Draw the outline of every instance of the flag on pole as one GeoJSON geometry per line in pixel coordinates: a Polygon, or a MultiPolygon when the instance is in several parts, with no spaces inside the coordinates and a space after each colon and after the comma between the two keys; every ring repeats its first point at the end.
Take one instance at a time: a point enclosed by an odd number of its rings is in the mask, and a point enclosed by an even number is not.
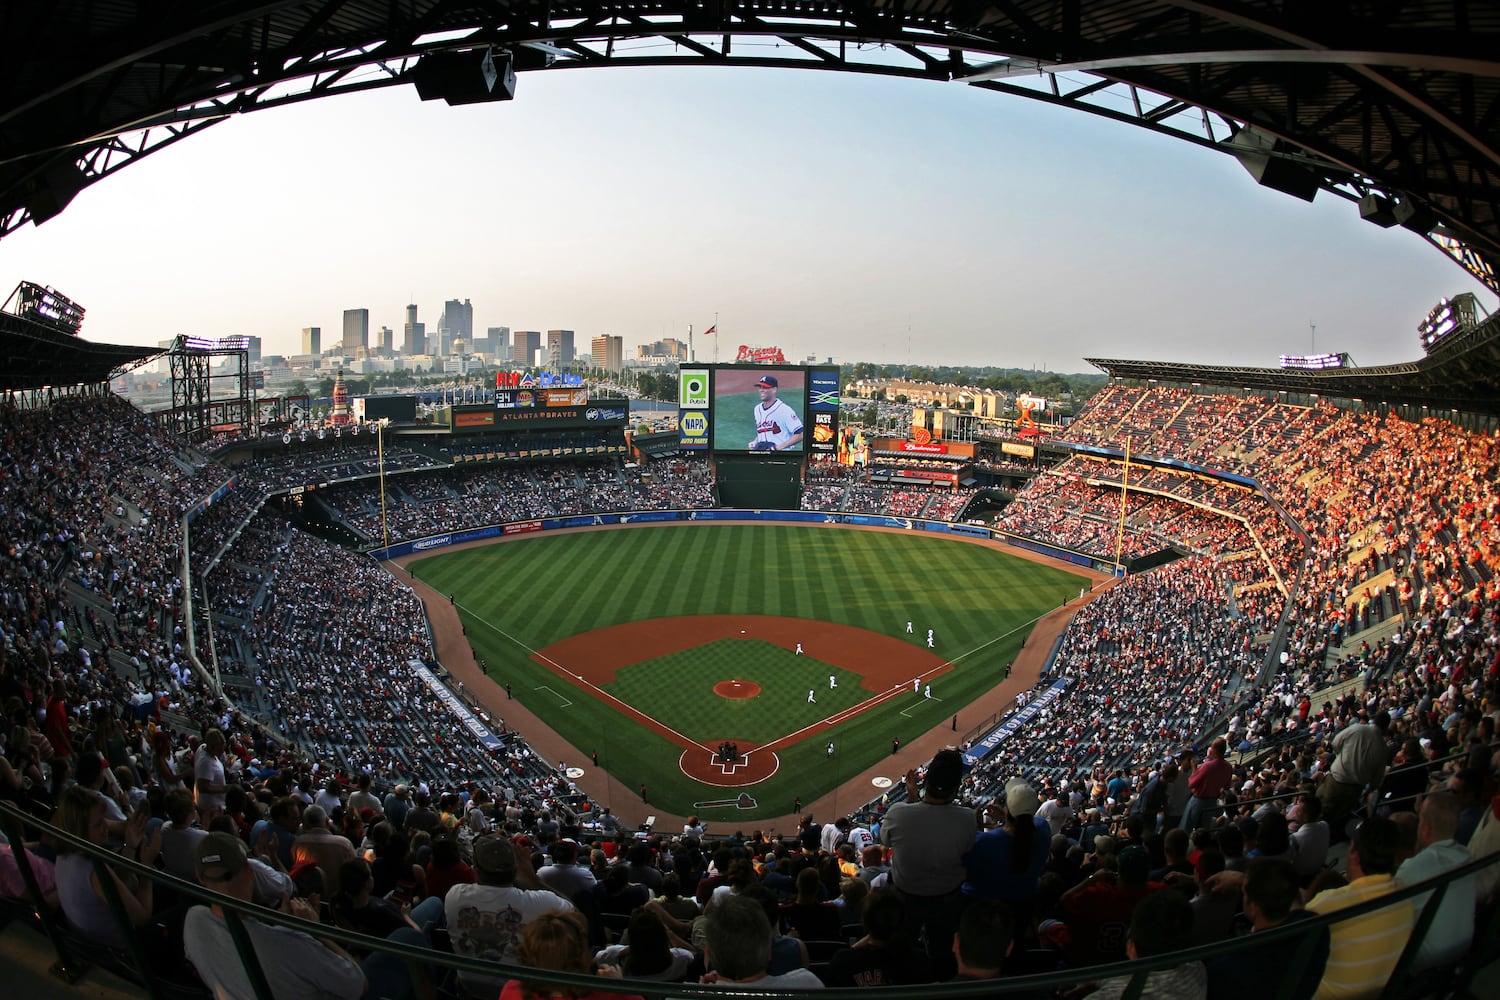
{"type": "Polygon", "coordinates": [[[703,332],[705,336],[715,334],[716,330],[716,323],[703,332]]]}

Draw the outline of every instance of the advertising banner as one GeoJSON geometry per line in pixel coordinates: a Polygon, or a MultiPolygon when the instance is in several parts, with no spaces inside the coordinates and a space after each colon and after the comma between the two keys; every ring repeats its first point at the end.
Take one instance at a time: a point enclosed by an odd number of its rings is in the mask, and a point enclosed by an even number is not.
{"type": "Polygon", "coordinates": [[[921,443],[910,441],[902,441],[900,445],[899,451],[910,453],[929,454],[948,454],[948,448],[947,444],[921,443]]]}
{"type": "Polygon", "coordinates": [[[437,678],[427,667],[418,661],[411,661],[409,666],[429,689],[474,737],[482,746],[491,751],[499,751],[503,746],[503,742],[491,732],[457,695],[437,678]]]}
{"type": "Polygon", "coordinates": [[[1001,453],[1030,459],[1035,457],[1035,446],[1031,445],[1022,444],[1006,441],[1008,442],[1001,442],[1001,453]]]}
{"type": "Polygon", "coordinates": [[[708,449],[710,438],[710,417],[707,411],[682,409],[679,413],[679,448],[686,451],[701,451],[708,449]]]}
{"type": "Polygon", "coordinates": [[[534,388],[551,388],[580,387],[585,384],[582,376],[570,373],[557,373],[545,372],[535,373],[528,371],[513,370],[508,372],[499,372],[496,376],[496,389],[525,387],[534,388]]]}
{"type": "Polygon", "coordinates": [[[773,364],[780,365],[786,364],[786,359],[781,349],[774,346],[761,346],[739,345],[735,360],[738,363],[773,364]]]}
{"type": "Polygon", "coordinates": [[[475,428],[492,427],[495,423],[495,414],[491,412],[460,412],[453,415],[453,425],[454,429],[463,428],[475,428]]]}
{"type": "Polygon", "coordinates": [[[609,420],[623,421],[624,415],[622,408],[570,407],[522,407],[512,409],[491,410],[496,426],[577,426],[609,420]],[[618,413],[619,417],[605,417],[606,412],[618,413]]]}
{"type": "Polygon", "coordinates": [[[1060,698],[1070,682],[1070,678],[1061,678],[1036,696],[1023,707],[1010,713],[999,726],[970,748],[964,755],[966,764],[972,766],[999,748],[1002,744],[1044,713],[1047,708],[1060,698]]]}
{"type": "Polygon", "coordinates": [[[517,390],[511,389],[497,389],[495,393],[495,407],[498,409],[508,409],[515,408],[517,404],[516,400],[517,390]]]}
{"type": "Polygon", "coordinates": [[[899,469],[892,475],[906,479],[916,479],[928,481],[950,483],[957,482],[957,473],[929,470],[906,469],[899,469]]]}
{"type": "Polygon", "coordinates": [[[845,517],[845,523],[853,525],[883,527],[905,529],[910,529],[914,526],[911,520],[907,519],[878,515],[851,514],[845,517]]]}
{"type": "Polygon", "coordinates": [[[704,369],[685,369],[680,372],[679,409],[706,409],[709,405],[709,380],[708,371],[704,369]]]}
{"type": "Polygon", "coordinates": [[[840,402],[839,370],[835,369],[811,369],[809,376],[808,405],[812,413],[838,413],[840,402]]]}
{"type": "Polygon", "coordinates": [[[618,523],[623,524],[680,520],[689,515],[679,511],[648,511],[623,514],[618,516],[618,523]]]}
{"type": "Polygon", "coordinates": [[[812,422],[810,451],[817,453],[833,453],[837,448],[836,413],[822,412],[815,412],[811,414],[812,422]]]}
{"type": "Polygon", "coordinates": [[[588,404],[588,389],[549,389],[543,390],[544,406],[551,407],[583,406],[588,404]]]}
{"type": "Polygon", "coordinates": [[[620,523],[620,516],[612,513],[600,514],[576,515],[554,519],[544,519],[544,529],[549,530],[564,528],[589,527],[611,525],[620,523]]]}

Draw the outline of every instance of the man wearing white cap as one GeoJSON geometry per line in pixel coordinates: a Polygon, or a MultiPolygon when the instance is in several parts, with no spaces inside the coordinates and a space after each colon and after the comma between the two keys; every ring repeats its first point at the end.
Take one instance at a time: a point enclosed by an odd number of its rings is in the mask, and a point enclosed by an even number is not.
{"type": "Polygon", "coordinates": [[[1003,811],[997,802],[985,807],[985,820],[1003,817],[1001,825],[980,833],[966,862],[967,873],[963,888],[965,896],[1006,901],[1018,923],[1026,923],[1048,858],[1051,833],[1047,821],[1035,815],[1040,807],[1039,795],[1024,778],[1015,777],[1006,783],[1003,811]]]}

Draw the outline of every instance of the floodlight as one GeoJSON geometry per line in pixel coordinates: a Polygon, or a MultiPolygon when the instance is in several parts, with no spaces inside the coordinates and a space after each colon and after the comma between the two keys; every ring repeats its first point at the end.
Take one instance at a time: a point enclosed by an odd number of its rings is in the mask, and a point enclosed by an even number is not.
{"type": "Polygon", "coordinates": [[[487,49],[451,52],[431,52],[422,56],[411,72],[411,78],[422,101],[441,99],[451,106],[498,101],[507,101],[514,98],[516,82],[512,53],[487,49]]]}

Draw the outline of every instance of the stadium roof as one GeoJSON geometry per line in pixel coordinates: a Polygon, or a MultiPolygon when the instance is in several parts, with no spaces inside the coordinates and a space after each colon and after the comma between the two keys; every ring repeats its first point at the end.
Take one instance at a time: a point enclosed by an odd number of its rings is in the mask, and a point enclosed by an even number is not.
{"type": "Polygon", "coordinates": [[[1296,368],[1257,368],[1111,359],[1085,359],[1113,377],[1322,396],[1376,403],[1424,406],[1438,411],[1445,410],[1500,416],[1500,313],[1471,330],[1445,339],[1420,361],[1389,365],[1316,370],[1296,368]]]}
{"type": "Polygon", "coordinates": [[[160,349],[94,343],[5,312],[0,312],[0,391],[18,391],[54,387],[101,384],[108,381],[114,372],[160,354],[160,349]]]}
{"type": "Polygon", "coordinates": [[[626,65],[745,65],[846,71],[950,82],[1083,110],[1235,155],[1264,184],[1310,200],[1319,191],[1360,202],[1360,212],[1381,226],[1400,224],[1419,232],[1499,292],[1500,241],[1500,6],[1486,0],[1410,3],[1288,2],[1281,0],[688,0],[682,3],[604,3],[591,0],[231,0],[157,4],[97,0],[5,5],[0,42],[0,235],[59,213],[78,190],[153,152],[233,115],[345,92],[424,82],[429,95],[454,100],[495,99],[494,90],[475,93],[486,52],[524,71],[626,65]]]}

